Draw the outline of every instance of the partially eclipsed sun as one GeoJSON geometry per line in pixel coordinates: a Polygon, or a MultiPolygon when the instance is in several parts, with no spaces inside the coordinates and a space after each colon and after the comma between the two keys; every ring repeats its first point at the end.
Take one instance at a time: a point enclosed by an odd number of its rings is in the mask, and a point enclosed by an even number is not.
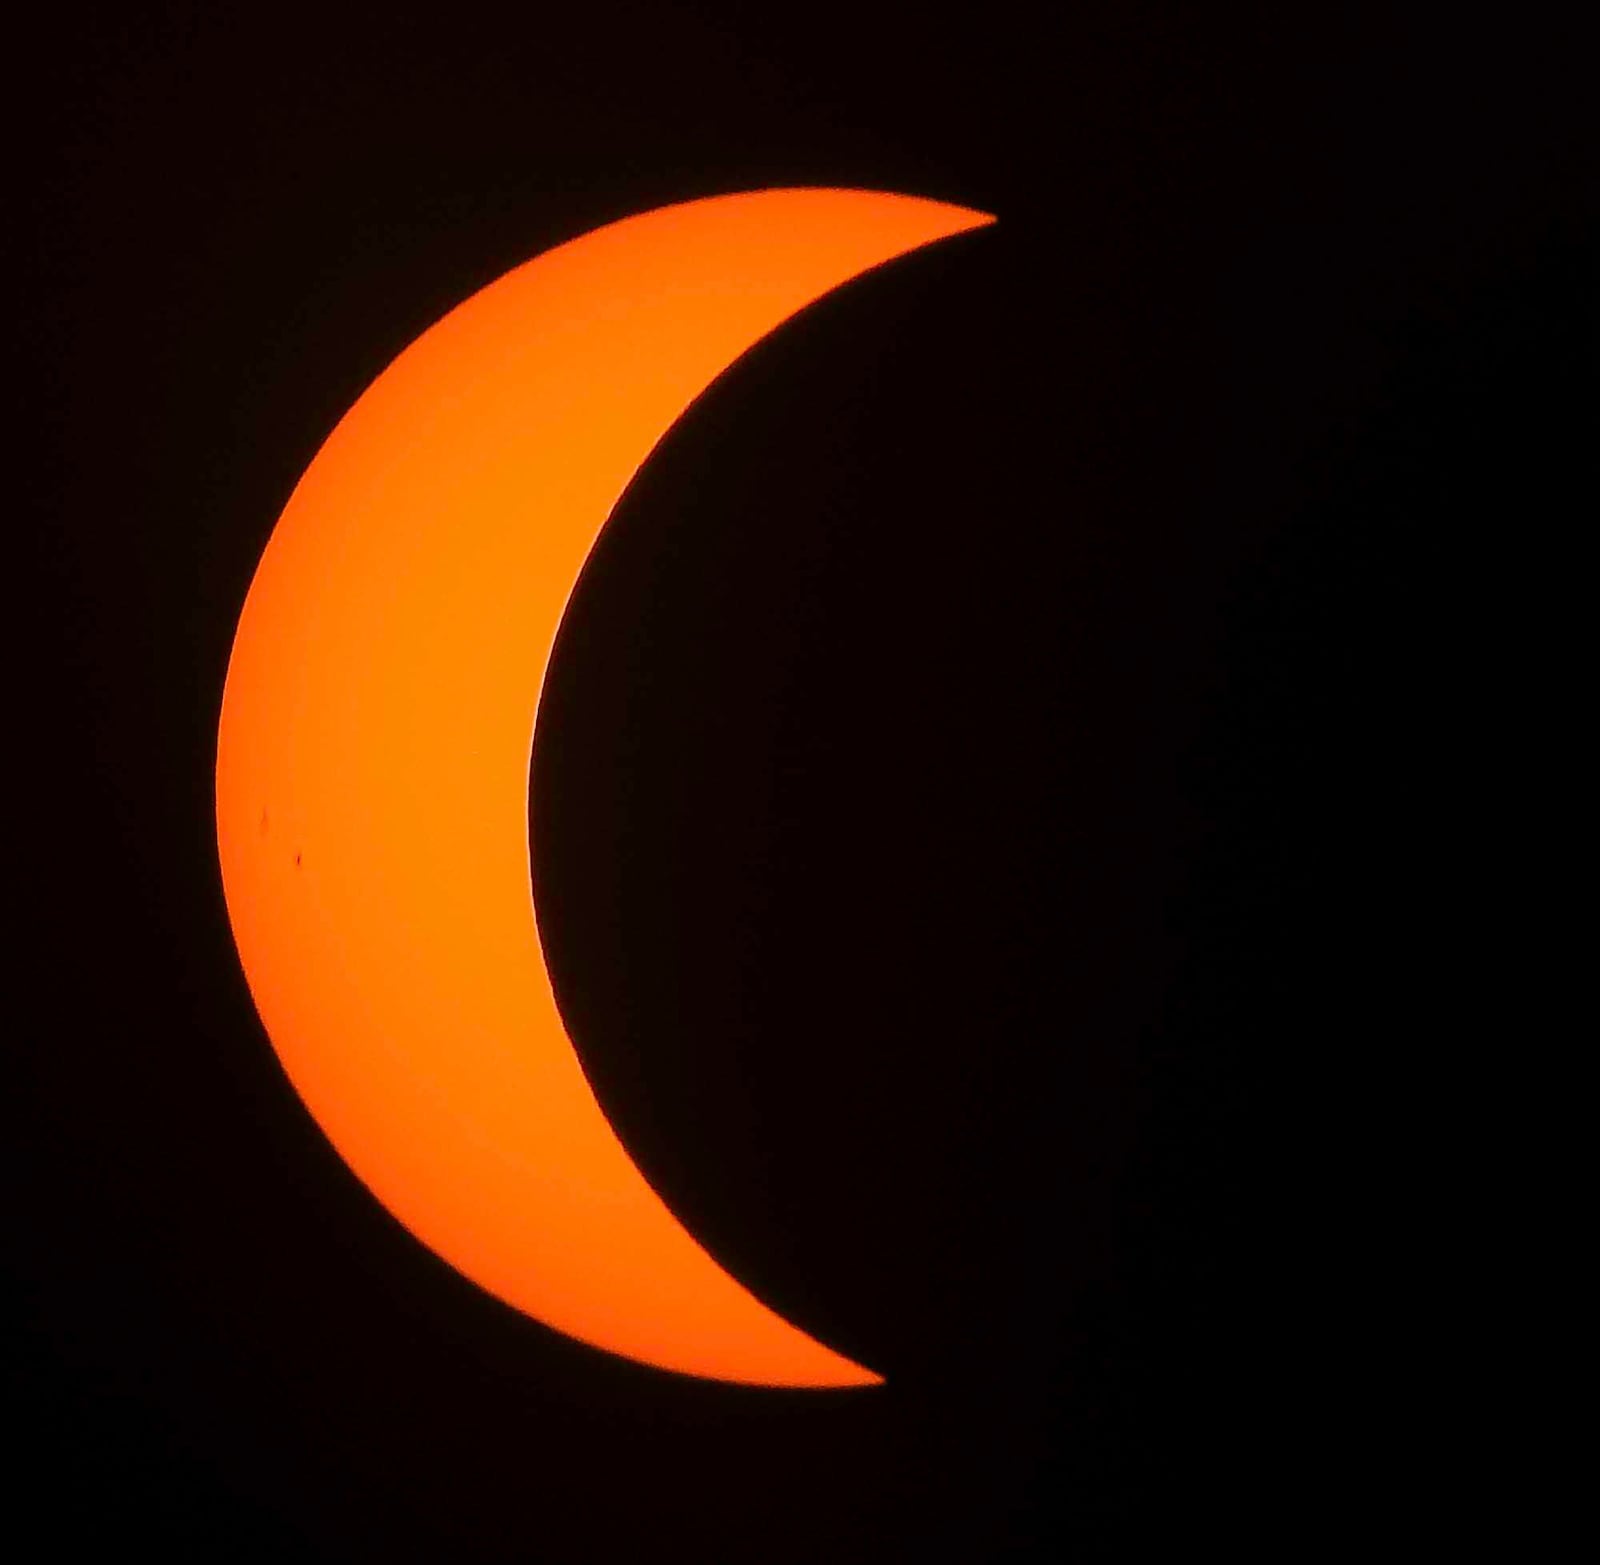
{"type": "Polygon", "coordinates": [[[673,1371],[767,1386],[873,1385],[881,1378],[818,1343],[758,1301],[693,1239],[638,1172],[601,1111],[559,1017],[537,931],[527,824],[531,750],[538,701],[558,626],[588,552],[635,471],[685,409],[737,357],[806,305],[873,266],[993,219],[946,204],[868,191],[771,190],[691,202],[619,221],[537,257],[471,297],[406,348],[343,417],[300,480],[267,545],[241,613],[222,698],[216,777],[218,841],[228,915],[254,1001],[291,1082],[345,1161],[406,1229],[473,1281],[526,1314],[594,1346],[673,1371]]]}

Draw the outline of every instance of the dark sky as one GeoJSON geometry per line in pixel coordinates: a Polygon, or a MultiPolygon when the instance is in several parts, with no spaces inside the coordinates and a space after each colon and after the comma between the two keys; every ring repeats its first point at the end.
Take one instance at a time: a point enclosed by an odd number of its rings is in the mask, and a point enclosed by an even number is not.
{"type": "Polygon", "coordinates": [[[1594,195],[1577,32],[1527,8],[1484,23],[1457,9],[985,5],[944,24],[926,7],[521,6],[514,22],[465,6],[60,8],[12,42],[7,238],[17,359],[11,594],[16,959],[3,1107],[8,1514],[55,1540],[28,1558],[152,1545],[223,1560],[1135,1560],[1171,1544],[1288,1557],[1412,1492],[1407,1444],[1423,1406],[1419,1239],[1460,1220],[1426,1201],[1433,1134],[1407,1106],[1456,1091],[1440,997],[1478,981],[1442,931],[1479,897],[1488,844],[1463,849],[1458,814],[1517,714],[1508,629],[1592,518],[1594,195]],[[298,475],[359,391],[427,324],[515,263],[606,221],[693,195],[788,184],[876,187],[962,202],[1001,220],[843,288],[740,361],[671,433],[617,510],[564,623],[538,732],[530,815],[542,922],[561,1002],[602,1103],[645,1173],[713,1254],[793,1321],[890,1378],[869,1394],[767,1393],[678,1379],[578,1347],[490,1300],[410,1239],[339,1162],[284,1080],[250,1003],[224,917],[210,810],[215,727],[232,628],[262,546],[298,475]]]}

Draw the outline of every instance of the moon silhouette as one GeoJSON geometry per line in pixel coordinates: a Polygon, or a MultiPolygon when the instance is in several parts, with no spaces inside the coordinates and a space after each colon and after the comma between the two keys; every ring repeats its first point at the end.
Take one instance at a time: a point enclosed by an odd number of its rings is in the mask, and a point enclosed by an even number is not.
{"type": "Polygon", "coordinates": [[[536,257],[474,295],[411,343],[345,414],[300,480],[270,537],[242,609],[222,696],[216,768],[217,839],[228,916],[254,1002],[289,1079],[346,1164],[416,1238],[489,1293],[553,1328],[602,1349],[675,1372],[767,1386],[847,1387],[881,1380],[785,1321],[724,1270],[678,1221],[634,1165],[601,1110],[559,1016],[538,935],[527,824],[531,754],[538,700],[560,620],[591,547],[633,474],[692,401],[742,353],[803,307],[867,269],[993,218],[942,203],[872,191],[766,190],[685,203],[619,221],[536,257]]]}

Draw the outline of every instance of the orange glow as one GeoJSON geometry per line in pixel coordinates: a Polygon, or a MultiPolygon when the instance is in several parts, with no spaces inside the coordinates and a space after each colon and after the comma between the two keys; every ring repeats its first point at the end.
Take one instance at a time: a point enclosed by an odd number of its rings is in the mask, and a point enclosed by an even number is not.
{"type": "Polygon", "coordinates": [[[617,222],[535,258],[474,295],[411,344],[346,413],[303,476],[271,536],[244,604],[228,670],[217,741],[217,835],[228,915],[255,1004],[291,1082],[348,1165],[416,1237],[493,1295],[574,1338],[662,1368],[735,1382],[815,1387],[875,1384],[879,1377],[822,1346],[759,1302],[688,1234],[636,1169],[600,1109],[558,1015],[536,928],[527,833],[530,762],[537,704],[558,625],[589,550],[632,475],[689,404],[737,357],[805,305],[876,264],[992,220],[982,213],[897,195],[837,190],[773,190],[691,202],[617,222]]]}

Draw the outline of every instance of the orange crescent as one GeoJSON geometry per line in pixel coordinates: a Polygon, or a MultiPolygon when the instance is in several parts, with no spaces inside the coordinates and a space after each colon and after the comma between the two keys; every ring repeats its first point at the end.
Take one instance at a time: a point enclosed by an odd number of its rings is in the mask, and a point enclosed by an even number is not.
{"type": "Polygon", "coordinates": [[[689,202],[619,221],[538,256],[469,298],[404,350],[343,417],[298,483],[267,544],[241,613],[222,696],[216,774],[218,844],[227,912],[254,1002],[290,1081],[346,1163],[411,1234],[488,1292],[563,1333],[619,1355],[685,1374],[770,1386],[852,1387],[881,1379],[809,1337],[757,1300],[696,1242],[647,1183],[608,1124],[562,1025],[537,933],[527,822],[531,754],[538,699],[560,620],[589,551],[633,474],[683,411],[733,361],[798,310],[870,267],[993,219],[946,204],[871,191],[768,190],[689,202]]]}

